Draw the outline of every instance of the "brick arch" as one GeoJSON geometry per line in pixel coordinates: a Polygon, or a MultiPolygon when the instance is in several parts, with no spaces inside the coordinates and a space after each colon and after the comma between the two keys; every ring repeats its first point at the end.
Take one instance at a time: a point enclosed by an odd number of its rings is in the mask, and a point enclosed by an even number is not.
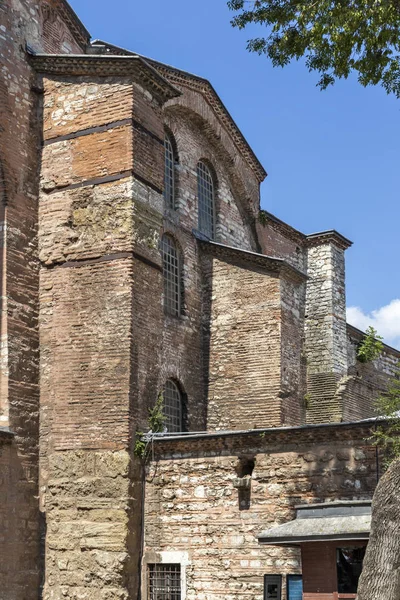
{"type": "MultiPolygon", "coordinates": [[[[177,142],[178,150],[182,155],[183,148],[179,148],[179,141],[176,129],[168,122],[168,118],[189,122],[193,129],[197,129],[199,135],[205,138],[210,149],[209,153],[199,155],[198,159],[211,166],[214,176],[218,182],[222,174],[227,178],[238,208],[244,223],[248,226],[254,241],[254,250],[260,250],[256,229],[256,218],[259,208],[258,183],[252,195],[247,183],[249,172],[245,167],[236,147],[221,133],[221,126],[210,109],[204,111],[195,109],[186,102],[184,97],[180,97],[173,101],[168,102],[164,110],[166,121],[177,142]]],[[[203,101],[199,103],[201,107],[207,103],[203,101]]]]}

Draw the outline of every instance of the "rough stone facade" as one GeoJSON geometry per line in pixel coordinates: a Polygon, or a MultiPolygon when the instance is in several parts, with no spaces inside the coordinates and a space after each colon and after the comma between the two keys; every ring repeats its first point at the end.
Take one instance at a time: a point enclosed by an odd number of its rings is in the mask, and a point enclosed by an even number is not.
{"type": "Polygon", "coordinates": [[[185,566],[186,600],[239,599],[263,600],[263,575],[301,574],[300,549],[260,546],[256,537],[264,529],[284,523],[294,518],[294,505],[331,501],[338,498],[349,500],[370,498],[379,476],[380,462],[376,449],[365,441],[371,433],[367,424],[314,426],[212,436],[208,435],[154,441],[153,459],[148,466],[146,479],[145,534],[143,577],[145,582],[148,564],[176,561],[185,566]],[[255,463],[250,479],[250,500],[245,510],[240,505],[240,490],[236,485],[244,463],[251,460],[255,463]]]}
{"type": "Polygon", "coordinates": [[[302,434],[290,429],[284,433],[228,437],[222,432],[358,420],[373,416],[373,399],[386,387],[400,353],[388,347],[375,363],[361,366],[355,355],[363,334],[346,325],[344,253],[350,242],[334,231],[307,236],[260,209],[259,185],[267,175],[211,85],[203,79],[99,41],[90,43],[90,36],[65,0],[5,0],[0,6],[0,460],[2,561],[0,567],[0,600],[109,600],[145,597],[146,576],[141,580],[144,526],[146,520],[146,556],[180,556],[179,564],[185,565],[188,597],[214,600],[230,589],[230,598],[260,598],[262,572],[299,572],[298,555],[258,549],[254,533],[259,524],[290,516],[294,500],[308,501],[320,492],[321,499],[373,493],[372,448],[364,450],[358,426],[334,429],[335,443],[313,428],[302,434]],[[134,454],[137,432],[149,430],[148,415],[168,379],[180,393],[183,429],[187,432],[216,432],[214,438],[202,437],[170,457],[169,442],[155,444],[157,457],[150,470],[153,479],[143,484],[143,464],[134,454]],[[180,314],[173,316],[165,312],[165,269],[159,243],[165,233],[174,241],[179,257],[180,314]],[[199,233],[197,164],[208,164],[213,184],[215,232],[212,240],[199,233]],[[240,457],[257,457],[251,488],[251,509],[238,511],[238,490],[232,491],[235,465],[240,457]],[[174,210],[164,202],[165,134],[174,144],[174,210]],[[173,548],[175,514],[185,524],[173,548]],[[207,560],[216,566],[209,581],[204,573],[207,560]],[[217,533],[213,518],[230,533],[217,533]],[[208,524],[191,518],[199,510],[208,524]]]}

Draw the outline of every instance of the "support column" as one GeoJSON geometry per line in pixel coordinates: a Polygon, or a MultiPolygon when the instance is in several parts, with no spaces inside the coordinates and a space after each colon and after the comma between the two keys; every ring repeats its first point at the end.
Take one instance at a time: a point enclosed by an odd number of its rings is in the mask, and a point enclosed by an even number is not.
{"type": "Polygon", "coordinates": [[[347,374],[346,307],[345,284],[345,263],[344,252],[352,243],[333,230],[308,236],[308,276],[306,300],[305,332],[307,367],[307,392],[306,396],[307,412],[307,422],[333,422],[342,420],[343,409],[340,399],[335,397],[338,382],[347,374]]]}

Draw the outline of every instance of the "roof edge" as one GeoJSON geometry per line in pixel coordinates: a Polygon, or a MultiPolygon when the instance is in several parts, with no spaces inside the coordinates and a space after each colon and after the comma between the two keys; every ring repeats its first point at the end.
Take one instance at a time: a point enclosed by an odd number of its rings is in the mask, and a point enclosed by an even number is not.
{"type": "Polygon", "coordinates": [[[216,254],[225,255],[263,267],[277,273],[283,272],[289,275],[297,281],[302,282],[308,279],[307,275],[284,260],[285,259],[270,256],[219,243],[205,238],[200,234],[194,230],[194,234],[199,243],[207,248],[216,254]]]}
{"type": "MultiPolygon", "coordinates": [[[[236,123],[210,81],[202,77],[189,72],[145,56],[139,55],[150,64],[155,65],[155,68],[173,73],[179,78],[190,79],[201,83],[208,88],[208,92],[213,95],[221,110],[222,115],[227,120],[226,124],[236,146],[242,145],[242,150],[247,157],[247,162],[251,163],[250,165],[257,176],[259,183],[263,182],[268,174],[254,152],[236,123]]],[[[130,51],[99,39],[92,40],[92,45],[104,45],[116,51],[122,52],[130,55],[134,54],[130,51]]]]}
{"type": "Polygon", "coordinates": [[[164,77],[151,65],[139,55],[124,56],[108,55],[74,54],[53,54],[28,52],[30,62],[37,72],[58,75],[86,75],[97,74],[103,76],[127,75],[135,73],[139,80],[143,81],[145,85],[149,85],[155,95],[164,102],[182,94],[173,84],[164,77]]]}
{"type": "MultiPolygon", "coordinates": [[[[348,330],[350,330],[357,335],[362,338],[365,336],[365,332],[354,326],[348,322],[346,323],[347,329],[348,330]]],[[[383,342],[382,341],[384,348],[385,348],[391,353],[395,354],[396,356],[400,358],[400,350],[393,347],[383,342]]]]}
{"type": "Polygon", "coordinates": [[[353,245],[353,242],[335,230],[333,229],[314,233],[306,235],[306,239],[309,246],[321,245],[328,243],[333,243],[337,245],[341,249],[345,250],[349,248],[353,245]]]}
{"type": "Polygon", "coordinates": [[[90,32],[88,31],[83,23],[67,0],[60,0],[63,5],[66,13],[69,18],[81,32],[82,36],[86,39],[87,43],[89,43],[91,38],[90,32]]]}
{"type": "Polygon", "coordinates": [[[207,439],[214,439],[232,437],[260,435],[264,436],[268,434],[287,433],[298,433],[317,430],[365,427],[376,425],[380,423],[386,423],[388,420],[384,417],[375,417],[357,421],[328,423],[308,424],[295,426],[288,426],[241,430],[237,430],[193,432],[168,434],[163,433],[157,434],[151,434],[151,437],[154,442],[173,442],[186,440],[207,439]]]}

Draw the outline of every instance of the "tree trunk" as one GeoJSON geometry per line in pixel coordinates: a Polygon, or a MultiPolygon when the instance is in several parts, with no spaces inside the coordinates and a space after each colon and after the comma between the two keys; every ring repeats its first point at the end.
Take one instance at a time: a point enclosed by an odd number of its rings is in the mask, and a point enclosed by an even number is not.
{"type": "Polygon", "coordinates": [[[365,556],[363,569],[358,588],[358,600],[400,600],[400,459],[396,459],[381,479],[375,491],[372,507],[372,521],[370,539],[365,556]]]}

